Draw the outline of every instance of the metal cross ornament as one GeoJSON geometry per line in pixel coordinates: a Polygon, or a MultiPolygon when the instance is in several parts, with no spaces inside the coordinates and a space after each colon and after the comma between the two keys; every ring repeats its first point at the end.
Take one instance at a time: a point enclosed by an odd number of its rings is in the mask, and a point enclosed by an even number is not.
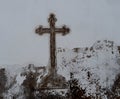
{"type": "Polygon", "coordinates": [[[57,20],[54,14],[53,13],[51,14],[50,15],[48,19],[48,22],[50,27],[48,28],[43,28],[43,26],[39,26],[35,31],[37,34],[42,35],[45,33],[49,33],[50,35],[50,71],[53,75],[53,78],[55,76],[56,72],[56,65],[57,67],[56,58],[56,33],[61,33],[63,36],[69,33],[70,29],[65,26],[65,25],[61,28],[57,28],[56,29],[55,24],[57,20]]]}

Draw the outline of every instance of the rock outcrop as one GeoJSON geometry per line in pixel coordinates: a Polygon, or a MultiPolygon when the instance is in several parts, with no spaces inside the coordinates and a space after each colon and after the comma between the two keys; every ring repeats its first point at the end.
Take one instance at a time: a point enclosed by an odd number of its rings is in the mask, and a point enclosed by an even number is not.
{"type": "MultiPolygon", "coordinates": [[[[49,66],[36,66],[32,64],[30,64],[27,66],[0,66],[1,67],[0,72],[0,99],[49,99],[47,98],[52,99],[56,98],[63,99],[119,99],[120,97],[120,49],[114,42],[106,40],[102,40],[104,41],[98,41],[95,43],[90,47],[82,48],[66,49],[58,48],[57,53],[57,70],[58,78],[60,77],[60,86],[61,86],[65,85],[61,83],[66,83],[67,85],[68,86],[62,89],[54,89],[42,90],[40,85],[44,85],[46,80],[44,80],[46,76],[50,72],[48,71],[49,66]],[[64,79],[63,82],[61,79],[64,79]]],[[[49,85],[52,84],[52,80],[51,80],[49,85]]]]}

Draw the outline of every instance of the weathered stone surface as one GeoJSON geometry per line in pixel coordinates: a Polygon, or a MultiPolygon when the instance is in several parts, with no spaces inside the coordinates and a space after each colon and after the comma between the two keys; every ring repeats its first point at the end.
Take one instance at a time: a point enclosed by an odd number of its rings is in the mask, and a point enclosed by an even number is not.
{"type": "Polygon", "coordinates": [[[5,88],[6,80],[5,70],[6,69],[2,68],[0,70],[0,99],[4,98],[3,97],[3,93],[5,92],[5,88]]]}

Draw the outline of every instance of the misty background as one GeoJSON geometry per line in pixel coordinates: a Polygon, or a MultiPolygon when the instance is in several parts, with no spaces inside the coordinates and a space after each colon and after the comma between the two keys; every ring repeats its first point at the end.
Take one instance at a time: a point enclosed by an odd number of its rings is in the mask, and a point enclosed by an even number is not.
{"type": "Polygon", "coordinates": [[[57,47],[67,48],[84,47],[88,46],[89,47],[93,45],[96,41],[97,40],[101,40],[106,39],[114,41],[118,45],[120,45],[120,0],[0,0],[0,64],[6,64],[10,65],[15,64],[26,64],[31,63],[43,65],[47,65],[49,60],[49,34],[45,34],[41,36],[35,34],[35,28],[40,25],[47,27],[49,26],[47,21],[47,17],[48,19],[50,13],[55,13],[56,17],[58,20],[55,26],[62,27],[64,24],[67,25],[71,30],[70,34],[63,36],[59,34],[57,34],[57,47]]]}

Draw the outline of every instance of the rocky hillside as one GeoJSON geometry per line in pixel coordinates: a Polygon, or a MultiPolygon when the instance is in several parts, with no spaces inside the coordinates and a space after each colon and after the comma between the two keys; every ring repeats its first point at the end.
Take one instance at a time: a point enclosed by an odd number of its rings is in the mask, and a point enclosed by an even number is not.
{"type": "MultiPolygon", "coordinates": [[[[112,41],[105,40],[103,41],[97,41],[97,42],[93,44],[93,46],[89,48],[75,48],[72,50],[59,49],[58,52],[58,73],[62,75],[68,80],[71,78],[69,76],[71,71],[74,75],[74,78],[78,79],[79,86],[83,89],[85,89],[86,95],[89,96],[93,96],[96,98],[101,99],[107,99],[108,95],[109,92],[113,93],[112,90],[114,85],[116,85],[115,82],[119,77],[118,76],[120,73],[120,57],[119,53],[118,48],[112,41]]],[[[120,91],[119,90],[118,96],[120,95],[120,91]]],[[[120,85],[118,84],[117,84],[119,87],[120,89],[120,85]]],[[[111,99],[113,99],[112,97],[111,99]]]]}
{"type": "Polygon", "coordinates": [[[41,83],[45,83],[47,82],[43,82],[43,78],[47,75],[49,74],[49,66],[36,66],[32,64],[30,64],[27,66],[21,66],[17,65],[11,66],[0,66],[1,67],[0,72],[0,81],[1,79],[0,86],[0,99],[47,99],[49,98],[41,98],[42,96],[50,94],[49,99],[53,99],[53,97],[59,96],[59,99],[119,99],[120,97],[120,56],[119,52],[118,47],[114,42],[106,40],[102,40],[104,41],[98,41],[95,43],[89,48],[80,48],[68,49],[58,48],[57,53],[57,74],[61,76],[58,77],[62,76],[68,85],[68,87],[64,89],[57,89],[46,91],[44,91],[44,92],[40,90],[40,85],[41,83]]]}

